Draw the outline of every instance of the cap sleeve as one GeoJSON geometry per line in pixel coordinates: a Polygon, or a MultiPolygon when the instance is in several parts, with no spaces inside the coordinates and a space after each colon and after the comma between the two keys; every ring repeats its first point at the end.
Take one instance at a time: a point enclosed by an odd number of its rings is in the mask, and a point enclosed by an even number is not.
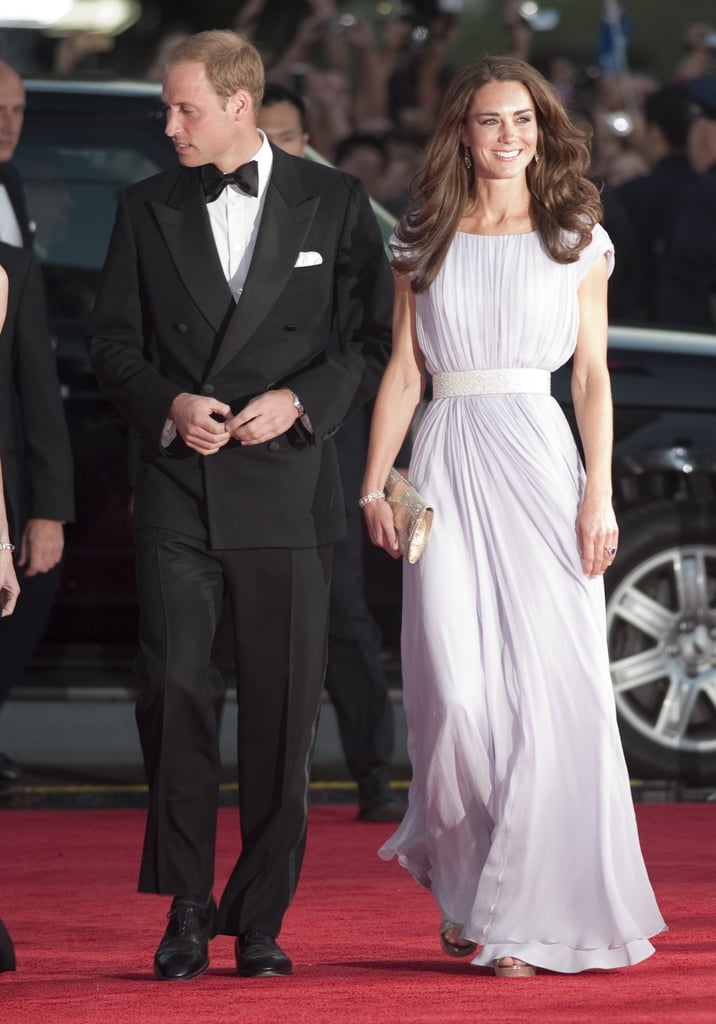
{"type": "Polygon", "coordinates": [[[579,254],[579,265],[578,278],[580,283],[600,257],[606,256],[608,277],[613,273],[615,261],[614,246],[608,234],[601,224],[596,224],[592,230],[592,238],[590,244],[579,254]]]}
{"type": "Polygon", "coordinates": [[[390,249],[394,257],[399,256],[407,251],[407,248],[404,243],[399,240],[395,232],[393,232],[390,237],[388,243],[390,249]]]}

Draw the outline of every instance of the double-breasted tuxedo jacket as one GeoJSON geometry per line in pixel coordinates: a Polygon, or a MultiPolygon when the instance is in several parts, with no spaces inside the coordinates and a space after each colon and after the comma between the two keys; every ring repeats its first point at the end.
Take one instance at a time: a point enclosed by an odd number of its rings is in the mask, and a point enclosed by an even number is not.
{"type": "Polygon", "coordinates": [[[392,284],[380,234],[363,186],[351,177],[273,149],[273,166],[252,262],[240,300],[235,304],[220,265],[209,222],[198,169],[177,168],[130,187],[121,198],[103,281],[90,325],[89,352],[102,389],[142,435],[142,456],[135,503],[137,527],[166,527],[206,538],[212,548],[293,546],[306,547],[330,543],[342,534],[344,517],[335,452],[331,438],[349,412],[375,393],[389,350],[392,284]],[[251,397],[280,386],[292,389],[300,398],[310,419],[311,432],[298,425],[266,445],[244,446],[231,442],[215,455],[201,458],[178,438],[167,448],[161,448],[161,436],[173,398],[183,392],[212,395],[238,412],[251,397]]]}

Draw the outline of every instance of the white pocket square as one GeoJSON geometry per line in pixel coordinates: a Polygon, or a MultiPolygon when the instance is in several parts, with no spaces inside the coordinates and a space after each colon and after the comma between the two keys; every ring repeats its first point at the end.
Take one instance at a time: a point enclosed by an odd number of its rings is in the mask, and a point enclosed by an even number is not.
{"type": "Polygon", "coordinates": [[[309,251],[307,252],[300,252],[295,263],[296,268],[320,265],[323,263],[323,259],[320,253],[315,251],[309,251]]]}

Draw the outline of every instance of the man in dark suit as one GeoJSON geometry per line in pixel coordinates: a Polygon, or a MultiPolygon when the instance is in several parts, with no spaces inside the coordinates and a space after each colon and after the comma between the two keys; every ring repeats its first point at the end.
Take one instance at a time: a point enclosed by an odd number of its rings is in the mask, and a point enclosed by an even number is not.
{"type": "MultiPolygon", "coordinates": [[[[1,258],[10,278],[10,307],[2,338],[3,371],[0,380],[0,452],[8,463],[8,503],[17,542],[16,564],[23,592],[13,619],[0,622],[0,708],[12,687],[21,681],[26,667],[42,635],[58,589],[64,540],[63,524],[73,516],[72,466],[67,429],[60,396],[53,351],[45,317],[44,294],[40,272],[29,251],[33,243],[34,225],[29,221],[21,179],[12,161],[22,130],[26,94],[20,77],[7,63],[0,61],[0,222],[1,258]]],[[[0,788],[19,782],[22,770],[11,758],[0,752],[0,788]]]]}
{"type": "Polygon", "coordinates": [[[208,940],[216,931],[236,936],[237,969],[244,977],[292,973],[291,961],[275,942],[295,888],[305,847],[309,763],[323,684],[333,543],[345,529],[333,435],[350,412],[373,395],[388,357],[392,284],[381,237],[363,187],[353,178],[273,149],[255,126],[263,90],[263,68],[257,51],[239,34],[221,31],[193,35],[171,51],[163,89],[169,134],[181,167],[133,186],[122,195],[89,336],[90,355],[102,388],[142,436],[142,459],[134,495],[140,620],[137,719],[151,794],[139,890],[173,895],[168,927],[154,958],[155,975],[164,980],[192,979],[208,967],[208,940]],[[231,617],[236,654],[239,739],[238,761],[242,850],[217,909],[212,895],[219,772],[217,726],[222,683],[211,661],[216,626],[223,612],[231,617]]]}
{"type": "Polygon", "coordinates": [[[682,192],[674,212],[664,272],[663,288],[660,297],[659,318],[660,322],[696,330],[716,331],[716,76],[702,76],[684,83],[691,105],[691,121],[688,139],[689,158],[696,175],[694,182],[682,192]]]}
{"type": "MultiPolygon", "coordinates": [[[[357,785],[359,801],[358,818],[367,821],[384,822],[401,820],[407,805],[390,786],[390,765],[394,743],[394,720],[387,679],[382,660],[382,638],[380,628],[368,605],[365,594],[364,551],[365,526],[358,501],[366,460],[372,406],[366,405],[354,412],[344,424],[335,439],[344,500],[347,528],[346,535],[334,547],[325,687],[334,706],[342,747],[348,768],[357,785]]],[[[296,156],[304,157],[308,138],[305,103],[299,95],[276,83],[267,83],[257,123],[271,143],[296,156]]]]}
{"type": "MultiPolygon", "coordinates": [[[[637,248],[635,264],[638,270],[640,319],[652,322],[656,320],[662,288],[663,267],[676,208],[683,192],[696,178],[687,156],[687,140],[691,118],[689,94],[682,85],[670,85],[647,96],[645,103],[646,149],[652,165],[650,173],[628,180],[614,191],[633,227],[637,248]]],[[[623,253],[618,237],[613,239],[621,257],[623,253]]]]}
{"type": "MultiPolygon", "coordinates": [[[[0,338],[0,452],[4,473],[4,491],[12,535],[16,545],[15,562],[22,593],[12,619],[0,619],[0,707],[12,686],[19,682],[45,627],[57,588],[64,541],[64,524],[74,517],[72,456],[57,374],[55,356],[46,316],[43,283],[39,263],[29,250],[0,242],[0,263],[9,278],[9,298],[7,314],[0,338]]],[[[19,769],[11,759],[0,753],[0,784],[11,785],[19,776],[19,769]]]]}

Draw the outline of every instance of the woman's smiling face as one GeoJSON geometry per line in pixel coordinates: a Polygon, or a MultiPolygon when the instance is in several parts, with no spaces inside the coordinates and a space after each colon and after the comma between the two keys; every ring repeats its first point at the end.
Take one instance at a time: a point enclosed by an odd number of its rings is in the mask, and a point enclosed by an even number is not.
{"type": "Polygon", "coordinates": [[[539,131],[534,103],[528,89],[519,82],[495,82],[489,83],[476,91],[462,129],[461,141],[470,149],[476,178],[504,179],[514,178],[523,173],[536,154],[539,131]]]}

